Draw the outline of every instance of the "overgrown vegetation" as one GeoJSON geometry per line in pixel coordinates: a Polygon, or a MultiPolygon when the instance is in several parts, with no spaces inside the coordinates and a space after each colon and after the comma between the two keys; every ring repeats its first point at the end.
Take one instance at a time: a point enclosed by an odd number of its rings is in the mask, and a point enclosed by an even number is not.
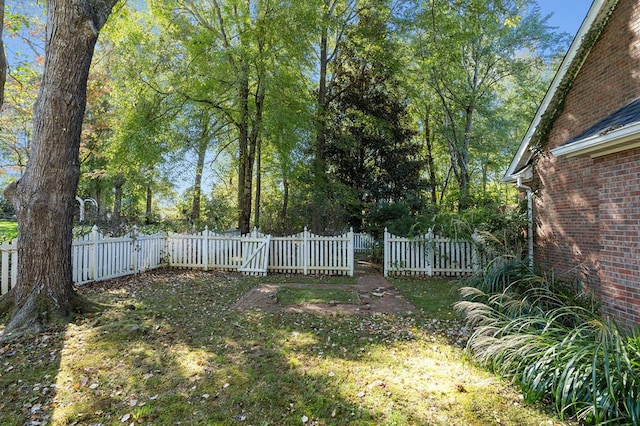
{"type": "Polygon", "coordinates": [[[582,422],[589,424],[640,424],[640,334],[637,329],[629,335],[623,333],[615,323],[599,316],[597,308],[589,298],[566,285],[544,276],[534,274],[520,262],[510,262],[500,258],[495,261],[481,278],[470,282],[471,286],[462,288],[461,293],[465,300],[457,303],[456,308],[474,329],[466,348],[485,367],[521,386],[526,401],[549,400],[562,418],[576,417],[582,422]]]}
{"type": "MultiPolygon", "coordinates": [[[[180,424],[327,425],[408,425],[449,424],[556,425],[565,424],[535,405],[527,404],[511,386],[465,361],[462,349],[467,335],[459,322],[450,319],[449,300],[434,298],[427,304],[440,306],[425,314],[420,308],[412,315],[307,315],[233,310],[232,303],[260,280],[233,274],[184,271],[157,271],[143,275],[81,287],[81,293],[104,306],[102,312],[77,319],[66,327],[11,342],[0,348],[0,424],[7,425],[38,424],[180,424]]],[[[429,293],[434,281],[403,280],[404,295],[429,293]]],[[[304,283],[326,283],[323,278],[306,277],[304,283]]],[[[437,283],[442,294],[449,294],[443,281],[437,283]]]]}

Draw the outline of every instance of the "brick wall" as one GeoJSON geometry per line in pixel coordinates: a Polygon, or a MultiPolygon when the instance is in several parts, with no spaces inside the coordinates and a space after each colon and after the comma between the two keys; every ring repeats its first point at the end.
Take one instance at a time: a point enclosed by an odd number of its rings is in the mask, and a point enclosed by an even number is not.
{"type": "Polygon", "coordinates": [[[550,154],[547,150],[558,146],[606,116],[640,96],[640,3],[636,0],[620,0],[604,31],[591,51],[566,97],[563,111],[552,127],[544,154],[537,158],[534,176],[535,202],[536,260],[543,268],[565,279],[576,278],[601,299],[605,313],[624,323],[633,322],[640,323],[640,255],[638,251],[640,228],[640,150],[630,151],[595,159],[588,157],[558,158],[550,154]]]}
{"type": "Polygon", "coordinates": [[[600,225],[600,235],[602,246],[600,257],[602,266],[601,274],[603,285],[601,291],[603,307],[608,314],[617,318],[622,322],[640,324],[640,149],[637,149],[596,159],[595,166],[600,176],[601,184],[599,209],[600,225]]]}

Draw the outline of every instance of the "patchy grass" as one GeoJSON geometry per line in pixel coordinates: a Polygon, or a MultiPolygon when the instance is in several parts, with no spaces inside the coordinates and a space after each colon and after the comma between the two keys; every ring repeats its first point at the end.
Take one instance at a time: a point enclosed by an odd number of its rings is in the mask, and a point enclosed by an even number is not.
{"type": "Polygon", "coordinates": [[[329,303],[352,304],[358,303],[358,298],[355,291],[336,289],[310,288],[295,288],[282,286],[278,289],[277,296],[278,303],[285,305],[296,305],[308,303],[314,304],[321,303],[329,303]]]}
{"type": "MultiPolygon", "coordinates": [[[[139,424],[354,425],[554,425],[564,424],[540,408],[525,404],[515,389],[467,362],[460,347],[466,339],[466,330],[458,322],[433,318],[419,312],[409,316],[376,315],[306,315],[289,313],[239,312],[229,307],[256,282],[238,275],[187,271],[158,271],[147,274],[82,287],[83,294],[106,307],[101,313],[81,318],[62,329],[9,343],[0,349],[0,424],[104,425],[139,424]]],[[[403,283],[403,291],[412,291],[412,283],[403,283]]]]}
{"type": "Polygon", "coordinates": [[[5,220],[0,220],[0,241],[10,241],[17,237],[17,222],[13,221],[5,220]]]}
{"type": "Polygon", "coordinates": [[[389,280],[406,298],[426,315],[432,318],[447,320],[452,320],[456,319],[456,315],[451,306],[458,301],[458,291],[459,287],[454,280],[441,278],[429,277],[422,278],[414,277],[390,277],[389,280]]]}

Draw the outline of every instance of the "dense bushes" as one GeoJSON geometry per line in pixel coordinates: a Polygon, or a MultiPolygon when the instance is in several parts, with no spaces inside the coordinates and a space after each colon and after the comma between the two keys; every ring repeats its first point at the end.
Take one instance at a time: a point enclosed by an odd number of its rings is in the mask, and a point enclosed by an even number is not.
{"type": "Polygon", "coordinates": [[[627,335],[613,322],[600,317],[590,299],[555,281],[532,273],[519,262],[510,262],[497,259],[481,277],[460,290],[464,300],[456,304],[456,308],[475,329],[466,347],[480,363],[521,386],[526,400],[550,400],[561,417],[577,417],[580,421],[591,424],[640,424],[640,335],[637,330],[627,335]]]}

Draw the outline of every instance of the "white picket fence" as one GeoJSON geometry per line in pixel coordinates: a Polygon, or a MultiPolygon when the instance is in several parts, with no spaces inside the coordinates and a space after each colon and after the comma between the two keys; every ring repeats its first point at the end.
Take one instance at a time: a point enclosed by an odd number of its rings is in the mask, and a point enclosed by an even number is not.
{"type": "Polygon", "coordinates": [[[269,271],[276,272],[311,274],[353,275],[354,269],[353,244],[353,231],[338,236],[326,237],[312,234],[305,228],[303,232],[292,236],[274,237],[262,234],[255,230],[246,236],[231,237],[214,233],[205,228],[202,232],[189,236],[172,234],[168,235],[167,253],[169,266],[175,267],[230,270],[237,270],[252,275],[263,275],[269,271]]]}
{"type": "Polygon", "coordinates": [[[399,237],[391,234],[385,229],[384,238],[384,275],[416,275],[439,276],[459,276],[471,274],[479,270],[487,261],[485,253],[479,249],[477,234],[470,240],[444,238],[433,234],[432,230],[421,236],[410,238],[399,237]]]}
{"type": "Polygon", "coordinates": [[[375,241],[372,235],[365,233],[354,233],[354,252],[359,253],[366,253],[371,252],[374,246],[375,241]]]}
{"type": "Polygon", "coordinates": [[[75,284],[83,284],[88,282],[105,280],[138,273],[157,268],[162,266],[165,238],[165,234],[161,233],[150,235],[139,234],[135,228],[128,236],[112,238],[102,235],[94,225],[91,232],[73,241],[72,246],[73,280],[75,284]]]}
{"type": "MultiPolygon", "coordinates": [[[[338,236],[320,236],[312,234],[305,228],[303,232],[291,236],[277,237],[261,234],[256,230],[245,236],[232,236],[214,233],[207,229],[195,234],[165,234],[145,235],[137,233],[135,229],[128,236],[115,238],[103,236],[95,226],[90,233],[74,241],[72,245],[73,277],[74,283],[81,284],[135,274],[163,266],[190,268],[238,271],[248,275],[264,275],[268,272],[307,274],[354,275],[354,252],[370,250],[374,243],[373,238],[365,234],[355,234],[351,231],[338,236]]],[[[392,235],[385,230],[384,241],[384,275],[421,275],[458,276],[473,273],[485,264],[487,255],[478,249],[477,239],[473,241],[458,240],[439,237],[430,232],[417,238],[404,238],[392,235]]],[[[0,294],[4,294],[16,284],[18,259],[16,241],[0,244],[0,294]]]]}
{"type": "MultiPolygon", "coordinates": [[[[318,236],[306,231],[289,237],[272,237],[255,231],[245,236],[231,236],[213,233],[207,229],[197,234],[163,234],[148,235],[140,234],[135,229],[127,236],[114,238],[103,236],[95,226],[90,233],[72,242],[73,280],[75,284],[81,284],[135,274],[163,266],[238,271],[248,275],[265,275],[268,271],[307,274],[354,275],[354,235],[352,231],[333,237],[318,236]]],[[[16,283],[18,259],[16,241],[0,244],[0,294],[6,294],[16,283]]]]}

